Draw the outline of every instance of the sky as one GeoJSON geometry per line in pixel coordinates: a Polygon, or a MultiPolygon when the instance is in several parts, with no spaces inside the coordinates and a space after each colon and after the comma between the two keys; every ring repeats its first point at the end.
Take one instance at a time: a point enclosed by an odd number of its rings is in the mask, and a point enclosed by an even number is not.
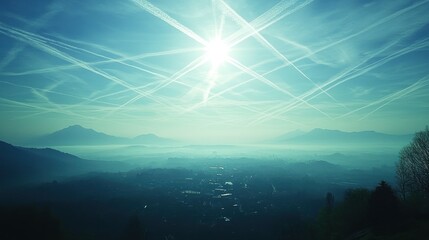
{"type": "Polygon", "coordinates": [[[154,133],[161,136],[202,143],[246,143],[270,138],[298,129],[306,131],[316,128],[338,129],[345,131],[373,130],[393,134],[413,133],[424,128],[429,122],[429,1],[351,0],[342,1],[324,0],[283,1],[225,0],[141,0],[83,1],[49,0],[31,1],[3,1],[0,13],[0,139],[12,142],[51,132],[76,124],[114,135],[130,137],[145,133],[154,133]]]}

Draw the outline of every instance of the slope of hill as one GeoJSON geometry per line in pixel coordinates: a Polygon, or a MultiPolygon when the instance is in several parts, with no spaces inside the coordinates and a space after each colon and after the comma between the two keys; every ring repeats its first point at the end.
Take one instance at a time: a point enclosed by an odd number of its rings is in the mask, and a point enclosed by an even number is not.
{"type": "Polygon", "coordinates": [[[0,186],[14,184],[34,183],[53,180],[57,178],[65,177],[93,171],[122,171],[130,169],[128,164],[117,162],[95,161],[82,159],[70,154],[65,153],[52,149],[41,149],[17,147],[4,142],[0,141],[0,150],[1,154],[0,159],[0,186]]]}

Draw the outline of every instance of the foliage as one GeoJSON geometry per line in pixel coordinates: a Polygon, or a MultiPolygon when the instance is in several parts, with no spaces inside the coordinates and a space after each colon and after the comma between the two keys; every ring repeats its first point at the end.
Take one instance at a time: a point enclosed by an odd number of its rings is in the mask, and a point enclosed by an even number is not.
{"type": "Polygon", "coordinates": [[[377,239],[381,236],[395,234],[398,230],[402,230],[404,219],[401,209],[401,204],[392,188],[385,181],[381,181],[377,187],[372,191],[362,188],[354,189],[350,189],[345,192],[344,200],[331,209],[330,202],[328,199],[334,198],[329,194],[327,195],[327,205],[319,214],[317,225],[317,239],[327,240],[354,239],[365,239],[371,236],[377,239]]]}
{"type": "MultiPolygon", "coordinates": [[[[332,209],[330,209],[329,203],[320,213],[318,219],[318,239],[342,239],[347,236],[356,231],[366,227],[367,219],[367,208],[370,192],[366,189],[362,189],[350,189],[346,191],[343,201],[332,209]]],[[[327,198],[327,204],[330,197],[328,193],[327,198]]]]}
{"type": "Polygon", "coordinates": [[[396,167],[396,171],[399,188],[403,199],[412,194],[422,194],[428,197],[429,195],[429,130],[427,126],[424,131],[417,132],[410,144],[402,149],[400,153],[400,159],[396,167]]]}
{"type": "Polygon", "coordinates": [[[398,229],[403,218],[400,209],[400,205],[399,200],[396,196],[391,186],[384,181],[381,181],[379,185],[376,188],[371,194],[368,204],[368,221],[371,227],[375,233],[391,233],[398,229]]]}

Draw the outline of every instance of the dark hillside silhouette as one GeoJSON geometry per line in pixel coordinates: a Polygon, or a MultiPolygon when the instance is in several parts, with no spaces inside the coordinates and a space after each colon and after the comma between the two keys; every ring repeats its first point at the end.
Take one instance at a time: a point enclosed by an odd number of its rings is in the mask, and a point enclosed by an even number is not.
{"type": "Polygon", "coordinates": [[[117,171],[131,169],[126,163],[85,160],[70,154],[65,153],[52,149],[47,148],[41,149],[17,147],[4,142],[0,141],[0,186],[30,183],[36,183],[46,181],[51,181],[57,178],[61,178],[93,171],[117,171]]]}
{"type": "Polygon", "coordinates": [[[0,208],[0,239],[9,240],[23,240],[32,239],[55,240],[60,240],[65,239],[60,221],[52,215],[51,211],[47,207],[43,208],[32,206],[23,206],[21,207],[0,208]]]}

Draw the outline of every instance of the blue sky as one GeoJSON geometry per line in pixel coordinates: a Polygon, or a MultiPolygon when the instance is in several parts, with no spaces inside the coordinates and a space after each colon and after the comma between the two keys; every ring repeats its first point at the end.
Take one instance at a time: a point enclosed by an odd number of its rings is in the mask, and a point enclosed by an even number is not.
{"type": "Polygon", "coordinates": [[[328,1],[324,0],[290,1],[212,0],[154,1],[68,1],[62,0],[30,2],[19,0],[2,3],[0,22],[0,135],[3,140],[16,141],[57,130],[69,125],[78,124],[114,135],[127,136],[149,133],[197,142],[217,143],[228,142],[235,143],[255,141],[272,137],[297,129],[327,128],[348,131],[371,130],[396,134],[411,133],[424,128],[429,118],[429,1],[328,1]]]}

